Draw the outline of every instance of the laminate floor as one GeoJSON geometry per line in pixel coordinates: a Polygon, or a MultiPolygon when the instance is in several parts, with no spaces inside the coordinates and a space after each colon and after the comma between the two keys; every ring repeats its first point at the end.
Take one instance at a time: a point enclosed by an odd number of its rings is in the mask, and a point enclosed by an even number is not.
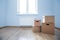
{"type": "Polygon", "coordinates": [[[47,34],[41,33],[36,33],[32,32],[32,28],[18,28],[12,27],[8,27],[6,28],[0,29],[0,40],[54,40],[54,35],[47,34]]]}

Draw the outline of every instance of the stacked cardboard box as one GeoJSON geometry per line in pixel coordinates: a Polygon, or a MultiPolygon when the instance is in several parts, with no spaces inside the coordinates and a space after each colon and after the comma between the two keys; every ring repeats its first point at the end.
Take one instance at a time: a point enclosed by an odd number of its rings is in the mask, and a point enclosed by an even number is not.
{"type": "Polygon", "coordinates": [[[54,34],[54,23],[42,23],[42,32],[45,33],[54,34]]]}
{"type": "Polygon", "coordinates": [[[43,19],[42,28],[42,32],[45,33],[54,34],[54,25],[55,27],[54,20],[54,16],[44,16],[43,19]]]}
{"type": "Polygon", "coordinates": [[[34,23],[33,32],[40,32],[40,20],[34,20],[34,23]]]}
{"type": "Polygon", "coordinates": [[[33,32],[40,32],[40,27],[33,27],[33,32]]]}
{"type": "Polygon", "coordinates": [[[34,20],[34,26],[39,27],[40,25],[40,20],[34,20]]]}
{"type": "Polygon", "coordinates": [[[54,16],[43,16],[43,23],[50,23],[48,22],[53,23],[56,22],[54,20],[54,16]]]}

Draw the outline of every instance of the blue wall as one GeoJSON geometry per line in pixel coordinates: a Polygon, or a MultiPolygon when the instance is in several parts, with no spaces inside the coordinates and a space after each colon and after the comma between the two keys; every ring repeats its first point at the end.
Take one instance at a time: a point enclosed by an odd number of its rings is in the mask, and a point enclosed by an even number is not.
{"type": "Polygon", "coordinates": [[[5,20],[6,22],[5,17],[6,19],[5,12],[6,14],[5,10],[6,4],[5,6],[6,1],[4,0],[0,0],[0,26],[5,26],[5,20]]]}
{"type": "Polygon", "coordinates": [[[6,25],[9,26],[19,26],[19,18],[17,14],[17,0],[9,0],[6,2],[8,2],[7,7],[7,11],[6,22],[7,20],[6,25]]]}
{"type": "Polygon", "coordinates": [[[54,9],[55,21],[56,27],[59,27],[60,29],[60,0],[55,0],[54,3],[54,9]]]}
{"type": "Polygon", "coordinates": [[[53,3],[53,0],[39,0],[38,3],[39,7],[38,5],[39,11],[38,15],[18,15],[17,11],[16,13],[17,9],[16,11],[17,7],[15,6],[17,6],[16,2],[17,4],[16,0],[8,0],[8,5],[7,9],[8,7],[7,12],[7,25],[10,26],[14,26],[27,25],[32,25],[35,18],[43,19],[42,18],[42,16],[49,15],[53,15],[53,5],[52,7],[53,3]],[[33,20],[31,21],[29,21],[29,20],[30,17],[30,20],[33,20]],[[27,19],[27,20],[26,21],[26,19],[27,19]]]}
{"type": "Polygon", "coordinates": [[[54,3],[53,1],[55,0],[39,0],[38,5],[39,3],[38,9],[39,7],[39,17],[41,18],[41,22],[43,18],[41,17],[43,16],[47,16],[47,15],[51,16],[49,15],[54,15],[53,7],[54,3]]]}
{"type": "Polygon", "coordinates": [[[35,18],[38,18],[42,20],[42,16],[49,15],[55,15],[55,19],[56,27],[60,27],[59,23],[60,25],[60,20],[59,22],[60,18],[59,20],[60,13],[59,15],[60,11],[60,7],[59,3],[60,5],[60,0],[38,0],[38,12],[40,12],[36,15],[19,15],[17,12],[17,0],[0,0],[0,26],[14,26],[27,25],[32,25],[35,18]],[[29,21],[29,20],[30,17],[30,20],[33,20],[31,21],[29,21]],[[27,20],[26,21],[26,19],[27,19],[27,20]]]}

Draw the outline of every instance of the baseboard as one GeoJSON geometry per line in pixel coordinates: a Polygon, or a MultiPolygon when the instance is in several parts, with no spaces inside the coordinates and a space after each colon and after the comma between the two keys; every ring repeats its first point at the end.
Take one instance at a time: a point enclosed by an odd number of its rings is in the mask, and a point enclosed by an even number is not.
{"type": "Polygon", "coordinates": [[[24,28],[26,27],[27,28],[32,28],[34,26],[4,26],[7,27],[18,27],[21,28],[19,27],[24,28]]]}
{"type": "Polygon", "coordinates": [[[32,28],[34,26],[19,26],[22,28],[32,28]]]}
{"type": "Polygon", "coordinates": [[[60,28],[56,27],[54,28],[60,30],[60,28]]]}
{"type": "Polygon", "coordinates": [[[6,26],[0,26],[0,29],[8,27],[6,26]]]}

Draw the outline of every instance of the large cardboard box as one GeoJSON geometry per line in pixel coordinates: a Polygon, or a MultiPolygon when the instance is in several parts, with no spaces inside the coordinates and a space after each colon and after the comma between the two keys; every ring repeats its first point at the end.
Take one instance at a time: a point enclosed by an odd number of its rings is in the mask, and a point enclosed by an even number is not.
{"type": "Polygon", "coordinates": [[[54,23],[55,21],[54,20],[54,16],[43,16],[43,23],[46,23],[50,22],[54,23]]]}
{"type": "Polygon", "coordinates": [[[54,34],[54,23],[42,23],[42,31],[43,33],[54,34]]]}

